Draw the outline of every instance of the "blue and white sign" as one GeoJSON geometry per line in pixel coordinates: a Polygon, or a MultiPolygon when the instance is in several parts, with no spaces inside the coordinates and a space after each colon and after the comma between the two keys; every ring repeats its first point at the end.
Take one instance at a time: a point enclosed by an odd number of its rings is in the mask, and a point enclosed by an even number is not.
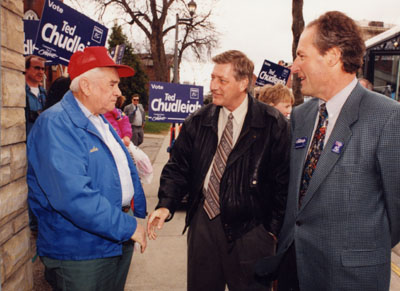
{"type": "Polygon", "coordinates": [[[267,60],[264,60],[264,62],[258,77],[256,81],[256,86],[263,86],[267,84],[272,84],[272,85],[280,83],[284,85],[286,85],[287,82],[290,74],[290,69],[289,69],[285,67],[274,63],[267,60]]]}
{"type": "Polygon", "coordinates": [[[30,55],[33,54],[36,37],[40,21],[38,20],[29,20],[25,19],[23,20],[24,24],[24,56],[30,55]]]}
{"type": "Polygon", "coordinates": [[[126,46],[125,44],[120,44],[122,45],[118,45],[115,47],[111,48],[110,53],[110,54],[112,58],[116,64],[121,64],[124,54],[126,46]]]}
{"type": "Polygon", "coordinates": [[[45,58],[53,63],[58,64],[68,65],[71,55],[78,50],[83,51],[86,46],[104,46],[108,31],[106,27],[96,22],[59,1],[55,0],[46,0],[44,6],[36,40],[34,54],[45,58]]]}
{"type": "Polygon", "coordinates": [[[188,115],[194,112],[203,106],[203,87],[201,86],[176,84],[175,83],[155,82],[150,82],[149,97],[149,121],[158,122],[178,123],[182,123],[188,115]]]}

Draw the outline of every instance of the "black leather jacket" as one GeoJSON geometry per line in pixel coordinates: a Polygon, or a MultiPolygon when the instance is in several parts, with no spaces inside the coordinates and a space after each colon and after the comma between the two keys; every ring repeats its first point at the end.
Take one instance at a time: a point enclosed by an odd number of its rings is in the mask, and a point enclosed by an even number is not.
{"type": "MultiPolygon", "coordinates": [[[[276,235],[278,234],[283,220],[286,203],[289,169],[289,154],[290,136],[288,122],[277,110],[249,96],[248,109],[240,135],[228,159],[225,171],[221,179],[220,190],[220,201],[221,219],[228,241],[233,241],[238,238],[258,224],[263,223],[266,229],[276,235]]],[[[218,143],[217,127],[220,107],[210,104],[200,109],[185,120],[180,133],[172,149],[170,159],[163,169],[160,182],[159,197],[159,202],[156,208],[165,207],[173,214],[185,194],[189,193],[185,230],[189,225],[198,206],[203,204],[204,196],[202,192],[204,180],[213,159],[218,143]]]]}

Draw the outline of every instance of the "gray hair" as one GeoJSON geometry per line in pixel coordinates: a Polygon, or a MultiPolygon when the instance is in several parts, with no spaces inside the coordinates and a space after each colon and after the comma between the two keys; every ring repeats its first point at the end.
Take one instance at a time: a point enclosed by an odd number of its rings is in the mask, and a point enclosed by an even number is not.
{"type": "Polygon", "coordinates": [[[73,79],[70,85],[70,90],[73,92],[77,92],[80,90],[79,87],[79,83],[80,79],[85,77],[91,79],[96,76],[101,72],[102,72],[103,68],[99,67],[98,67],[87,71],[82,74],[78,76],[73,79]]]}

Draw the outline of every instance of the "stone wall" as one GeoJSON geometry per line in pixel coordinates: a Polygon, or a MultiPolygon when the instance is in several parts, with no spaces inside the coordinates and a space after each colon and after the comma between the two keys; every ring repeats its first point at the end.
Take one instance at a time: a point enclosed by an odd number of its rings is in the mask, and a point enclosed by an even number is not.
{"type": "Polygon", "coordinates": [[[1,291],[32,290],[33,284],[31,259],[33,254],[30,248],[30,231],[28,225],[26,172],[25,117],[24,113],[25,101],[25,79],[22,73],[24,69],[23,46],[24,35],[23,30],[23,0],[2,0],[0,5],[1,29],[1,53],[0,58],[1,66],[0,70],[1,74],[0,85],[1,89],[0,106],[1,127],[0,132],[0,263],[1,291]]]}

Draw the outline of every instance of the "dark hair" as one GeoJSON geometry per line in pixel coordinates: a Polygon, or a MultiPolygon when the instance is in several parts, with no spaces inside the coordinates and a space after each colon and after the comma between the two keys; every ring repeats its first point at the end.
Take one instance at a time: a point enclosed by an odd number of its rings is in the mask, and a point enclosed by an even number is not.
{"type": "Polygon", "coordinates": [[[341,50],[341,59],[344,71],[348,73],[356,73],[363,63],[363,58],[365,51],[365,44],[359,26],[354,22],[355,21],[343,13],[338,11],[330,11],[322,15],[317,19],[307,25],[308,28],[312,27],[316,27],[316,33],[314,37],[314,44],[321,54],[322,56],[331,48],[336,47],[341,50]]]}
{"type": "Polygon", "coordinates": [[[235,50],[230,50],[213,57],[212,61],[217,64],[232,64],[235,74],[235,78],[237,81],[242,80],[248,78],[248,83],[247,92],[249,92],[252,85],[254,66],[253,62],[243,53],[239,51],[235,50]]]}
{"type": "Polygon", "coordinates": [[[46,60],[43,58],[39,56],[34,55],[30,55],[26,57],[25,60],[25,69],[26,69],[30,68],[31,62],[32,59],[35,58],[41,61],[45,62],[46,60]]]}
{"type": "Polygon", "coordinates": [[[122,109],[124,103],[126,99],[125,96],[121,95],[122,96],[118,96],[117,99],[115,106],[120,109],[122,109]]]}
{"type": "Polygon", "coordinates": [[[69,77],[59,77],[53,82],[48,91],[45,107],[44,109],[47,109],[55,104],[61,100],[65,94],[69,89],[69,88],[71,81],[69,77]]]}

